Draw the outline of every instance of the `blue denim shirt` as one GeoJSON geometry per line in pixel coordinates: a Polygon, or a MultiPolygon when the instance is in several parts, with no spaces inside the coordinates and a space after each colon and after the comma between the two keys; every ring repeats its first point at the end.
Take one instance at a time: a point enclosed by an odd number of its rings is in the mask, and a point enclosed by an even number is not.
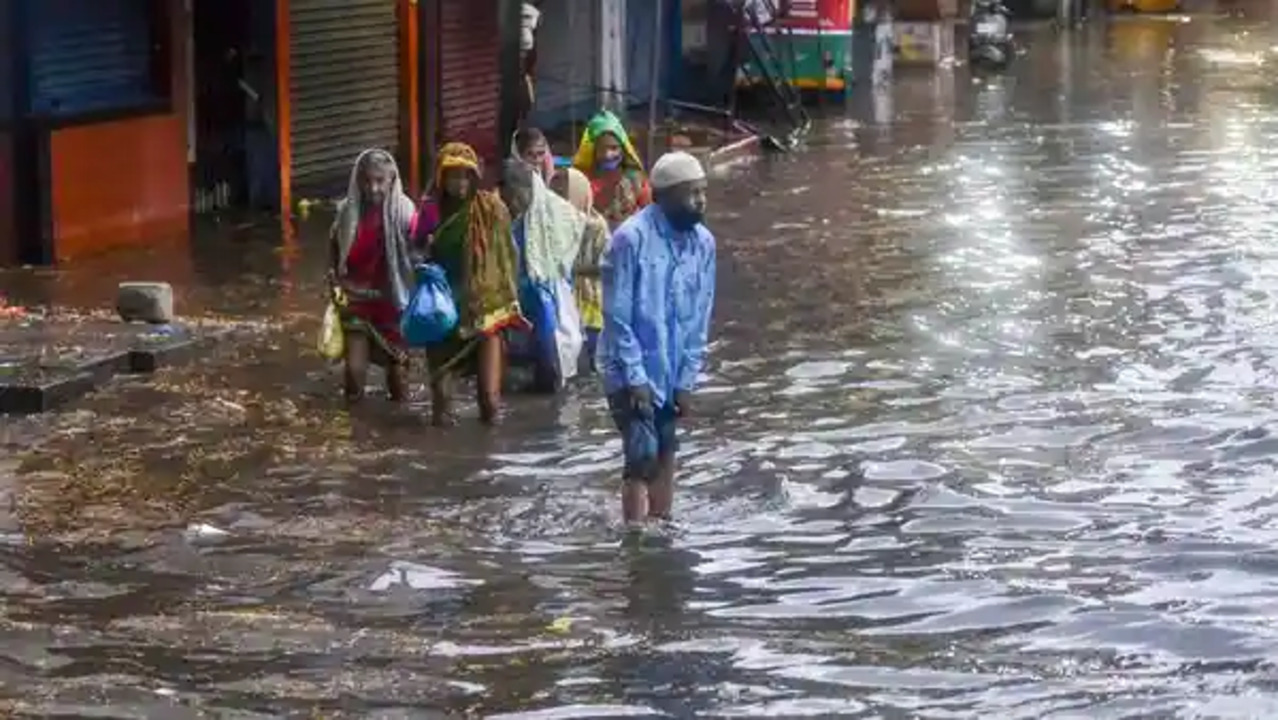
{"type": "Polygon", "coordinates": [[[675,231],[658,205],[651,204],[627,220],[616,231],[601,263],[604,324],[599,342],[598,364],[602,372],[605,392],[612,393],[636,386],[649,385],[658,406],[672,402],[675,390],[692,391],[706,358],[709,328],[715,291],[716,253],[714,236],[702,225],[683,233],[675,231]]]}

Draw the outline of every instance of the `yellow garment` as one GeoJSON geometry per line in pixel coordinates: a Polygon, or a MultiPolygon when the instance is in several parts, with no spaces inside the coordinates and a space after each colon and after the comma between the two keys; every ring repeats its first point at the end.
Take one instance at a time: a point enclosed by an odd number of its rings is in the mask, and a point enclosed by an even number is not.
{"type": "Polygon", "coordinates": [[[596,160],[595,151],[595,144],[599,137],[605,134],[612,134],[620,142],[624,155],[623,166],[642,170],[643,164],[620,119],[610,112],[605,110],[599,113],[588,122],[578,149],[573,159],[572,166],[588,175],[594,170],[596,160]]]}
{"type": "MultiPolygon", "coordinates": [[[[583,326],[590,329],[601,330],[603,326],[602,300],[603,296],[599,265],[602,253],[590,259],[580,256],[576,268],[577,275],[574,279],[574,291],[582,321],[583,326]]],[[[610,236],[607,221],[592,211],[584,230],[582,250],[584,256],[589,246],[605,248],[610,236]]]]}
{"type": "Polygon", "coordinates": [[[582,240],[574,268],[573,284],[575,297],[584,327],[597,330],[603,327],[602,298],[602,285],[600,271],[600,264],[610,238],[608,223],[594,208],[593,192],[589,178],[576,168],[569,168],[565,171],[567,176],[566,193],[569,202],[587,217],[582,232],[582,240]]]}
{"type": "Polygon", "coordinates": [[[460,168],[471,170],[478,176],[480,172],[480,165],[478,156],[472,147],[464,143],[456,142],[450,142],[440,148],[434,180],[436,189],[442,188],[444,172],[449,169],[460,168]]]}
{"type": "Polygon", "coordinates": [[[324,313],[318,337],[317,348],[320,355],[330,361],[343,358],[345,350],[344,332],[341,325],[340,315],[336,303],[330,301],[324,313]]]}

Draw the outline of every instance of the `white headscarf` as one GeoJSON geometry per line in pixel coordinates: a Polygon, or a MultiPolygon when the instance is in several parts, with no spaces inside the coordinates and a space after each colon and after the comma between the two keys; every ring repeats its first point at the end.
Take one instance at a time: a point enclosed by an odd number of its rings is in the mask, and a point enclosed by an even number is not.
{"type": "Polygon", "coordinates": [[[523,53],[533,50],[535,43],[535,33],[540,23],[541,12],[531,2],[521,2],[520,48],[523,53]]]}
{"type": "Polygon", "coordinates": [[[538,172],[530,172],[532,179],[532,199],[524,218],[525,226],[525,260],[529,276],[532,280],[540,282],[560,280],[572,269],[579,251],[586,217],[570,203],[548,188],[538,172]]]}
{"type": "Polygon", "coordinates": [[[410,233],[416,206],[403,190],[401,177],[393,156],[384,150],[375,148],[363,151],[354,164],[350,178],[346,197],[339,203],[332,231],[336,239],[340,261],[338,271],[343,276],[346,271],[346,262],[357,235],[359,222],[364,213],[360,173],[366,158],[379,154],[379,160],[388,164],[393,174],[391,185],[383,205],[383,228],[390,297],[401,310],[407,306],[415,284],[413,266],[409,253],[410,233]]]}

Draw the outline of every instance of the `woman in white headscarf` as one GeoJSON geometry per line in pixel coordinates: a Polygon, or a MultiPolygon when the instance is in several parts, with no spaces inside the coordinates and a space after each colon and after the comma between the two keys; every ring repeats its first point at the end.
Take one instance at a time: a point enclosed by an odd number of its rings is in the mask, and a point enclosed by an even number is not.
{"type": "Polygon", "coordinates": [[[345,396],[353,402],[363,397],[370,362],[386,368],[388,391],[393,400],[402,401],[406,395],[405,367],[407,358],[399,327],[401,314],[407,305],[414,286],[413,267],[409,243],[413,233],[415,206],[404,192],[396,163],[389,153],[380,149],[370,149],[360,154],[353,167],[346,197],[340,203],[331,233],[332,249],[331,277],[345,335],[345,396]]]}
{"type": "Polygon", "coordinates": [[[600,268],[601,260],[611,236],[607,221],[594,207],[593,190],[589,178],[576,168],[570,167],[562,170],[554,176],[550,187],[583,214],[585,221],[582,229],[580,246],[573,270],[572,284],[585,335],[584,348],[587,361],[584,366],[590,371],[594,371],[594,359],[598,338],[603,326],[601,273],[600,268]]]}
{"type": "Polygon", "coordinates": [[[515,243],[520,255],[520,305],[525,315],[533,324],[533,351],[537,376],[535,383],[538,390],[551,393],[577,374],[577,366],[583,343],[580,315],[573,297],[572,273],[581,245],[586,218],[568,201],[549,190],[540,174],[517,158],[506,162],[502,185],[502,195],[512,216],[515,243]]]}

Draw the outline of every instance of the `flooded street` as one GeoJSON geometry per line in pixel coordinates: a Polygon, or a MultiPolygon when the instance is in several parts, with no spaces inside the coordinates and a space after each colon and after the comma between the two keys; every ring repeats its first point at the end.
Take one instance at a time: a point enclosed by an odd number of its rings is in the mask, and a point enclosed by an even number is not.
{"type": "MultiPolygon", "coordinates": [[[[1255,17],[1124,18],[1061,37],[1046,27],[1022,34],[1029,51],[1008,74],[973,82],[965,70],[900,73],[889,106],[860,97],[848,115],[822,120],[806,150],[729,169],[712,188],[711,224],[720,241],[720,294],[709,378],[684,440],[677,529],[637,545],[622,543],[616,494],[621,449],[598,390],[586,384],[556,401],[513,397],[509,422],[495,435],[478,428],[472,405],[456,430],[429,429],[420,378],[412,411],[396,413],[378,401],[349,414],[338,405],[336,377],[313,355],[322,259],[318,243],[284,271],[277,254],[245,255],[233,273],[213,255],[196,259],[187,306],[277,321],[194,366],[115,386],[51,418],[5,429],[49,438],[19,461],[12,513],[0,505],[0,693],[18,713],[134,717],[503,717],[1258,718],[1278,716],[1278,485],[1278,400],[1278,24],[1255,17]]],[[[56,291],[107,302],[115,279],[99,272],[56,291]]]]}

